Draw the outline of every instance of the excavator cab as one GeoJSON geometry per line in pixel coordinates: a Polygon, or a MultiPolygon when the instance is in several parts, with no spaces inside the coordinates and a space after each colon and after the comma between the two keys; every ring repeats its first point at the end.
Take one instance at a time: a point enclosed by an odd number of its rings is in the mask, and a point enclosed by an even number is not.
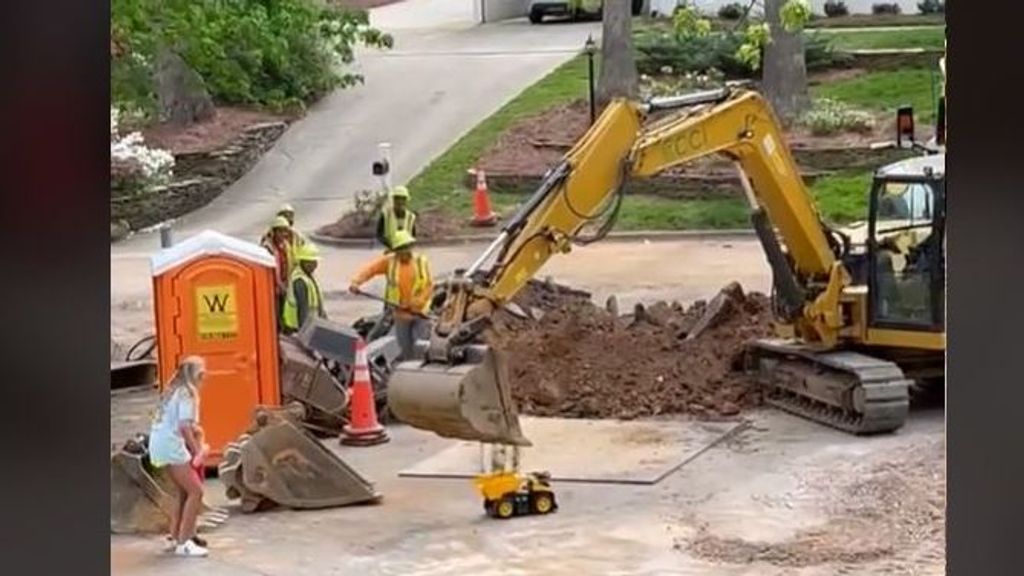
{"type": "Polygon", "coordinates": [[[868,327],[881,330],[944,332],[945,254],[945,203],[944,154],[931,154],[894,163],[878,170],[871,190],[868,229],[868,327]]]}

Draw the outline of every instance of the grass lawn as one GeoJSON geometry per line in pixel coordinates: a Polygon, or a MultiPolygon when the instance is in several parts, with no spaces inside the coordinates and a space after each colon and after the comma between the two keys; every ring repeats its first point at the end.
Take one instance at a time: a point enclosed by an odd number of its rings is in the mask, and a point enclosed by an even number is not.
{"type": "Polygon", "coordinates": [[[883,14],[879,15],[861,14],[854,14],[841,17],[826,17],[818,16],[813,18],[806,27],[828,29],[845,28],[907,26],[916,26],[945,25],[945,14],[901,14],[895,15],[883,14]]]}
{"type": "MultiPolygon", "coordinates": [[[[447,207],[450,200],[455,200],[455,204],[469,206],[468,195],[463,192],[462,182],[467,169],[471,168],[487,148],[517,119],[540,112],[550,107],[587,97],[587,58],[581,54],[555,70],[538,82],[528,87],[498,111],[473,128],[456,143],[411,180],[408,185],[414,205],[418,207],[436,205],[442,201],[447,207]]],[[[595,75],[599,71],[595,65],[595,75]]]]}
{"type": "Polygon", "coordinates": [[[820,33],[831,42],[833,48],[840,50],[882,49],[906,49],[910,48],[937,49],[941,50],[944,44],[945,36],[945,27],[934,27],[932,28],[917,28],[905,30],[851,31],[840,30],[834,32],[820,33]]]}
{"type": "Polygon", "coordinates": [[[935,99],[941,87],[936,71],[924,68],[909,68],[890,71],[875,71],[851,78],[811,87],[812,96],[829,98],[841,101],[855,107],[871,110],[895,113],[898,107],[904,105],[913,105],[916,117],[922,122],[934,123],[936,103],[935,99]]]}

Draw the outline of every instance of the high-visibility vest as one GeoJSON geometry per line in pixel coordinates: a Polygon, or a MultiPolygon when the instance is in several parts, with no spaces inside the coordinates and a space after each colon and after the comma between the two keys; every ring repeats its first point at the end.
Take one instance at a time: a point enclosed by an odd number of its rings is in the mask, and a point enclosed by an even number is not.
{"type": "Polygon", "coordinates": [[[395,233],[399,230],[405,230],[411,232],[415,223],[416,217],[412,210],[406,208],[404,217],[400,219],[395,216],[393,207],[389,203],[384,206],[384,229],[385,237],[389,245],[393,245],[395,233]]]}
{"type": "Polygon", "coordinates": [[[319,286],[300,266],[296,266],[292,274],[287,293],[282,316],[282,322],[284,327],[291,330],[296,330],[300,328],[299,323],[297,302],[295,295],[294,286],[296,282],[301,281],[306,285],[307,291],[309,312],[322,315],[322,301],[319,286]]]}
{"type": "MultiPolygon", "coordinates": [[[[386,276],[387,283],[385,293],[385,299],[389,304],[400,306],[400,290],[398,280],[399,261],[396,255],[389,255],[388,266],[386,276]]],[[[426,290],[429,279],[429,270],[426,259],[423,255],[415,255],[414,260],[415,267],[412,297],[417,297],[426,290]]],[[[430,302],[429,299],[419,311],[425,313],[429,311],[430,302]]]]}

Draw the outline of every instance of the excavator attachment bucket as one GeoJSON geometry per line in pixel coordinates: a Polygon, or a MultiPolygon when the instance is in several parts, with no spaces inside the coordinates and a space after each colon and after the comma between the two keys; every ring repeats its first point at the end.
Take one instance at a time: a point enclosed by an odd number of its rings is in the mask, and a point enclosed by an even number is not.
{"type": "Polygon", "coordinates": [[[446,438],[521,446],[530,446],[531,442],[523,436],[517,413],[512,402],[507,375],[507,364],[502,354],[486,346],[473,346],[468,351],[465,363],[454,365],[408,361],[398,364],[388,383],[388,404],[391,412],[399,420],[413,427],[433,432],[446,438]]]}
{"type": "MultiPolygon", "coordinates": [[[[111,532],[117,534],[156,534],[169,532],[171,512],[179,505],[179,491],[168,474],[160,469],[150,470],[146,460],[145,452],[128,442],[129,448],[121,450],[111,455],[111,532]]],[[[227,512],[210,507],[204,503],[199,520],[198,528],[203,531],[217,527],[227,519],[227,512]]]]}
{"type": "Polygon", "coordinates": [[[317,509],[378,501],[380,497],[371,483],[325,447],[297,423],[288,417],[273,416],[258,425],[258,429],[229,445],[219,468],[219,475],[226,488],[228,499],[241,499],[241,509],[247,513],[278,505],[298,509],[317,509]]]}

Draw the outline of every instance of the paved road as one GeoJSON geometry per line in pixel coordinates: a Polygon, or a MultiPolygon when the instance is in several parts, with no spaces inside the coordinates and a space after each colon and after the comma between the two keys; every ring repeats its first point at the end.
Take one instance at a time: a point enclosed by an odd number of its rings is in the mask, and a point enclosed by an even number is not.
{"type": "MultiPolygon", "coordinates": [[[[282,201],[295,205],[301,229],[310,229],[335,220],[350,203],[354,191],[378,185],[370,170],[380,140],[393,142],[394,181],[406,181],[471,128],[525,88],[568,59],[582,45],[588,34],[600,32],[598,23],[533,26],[522,20],[483,25],[473,24],[471,0],[408,0],[371,11],[371,22],[394,35],[396,43],[392,52],[360,50],[357,68],[366,78],[365,85],[333,94],[314,106],[306,117],[294,124],[257,166],[210,205],[180,220],[175,235],[180,238],[210,227],[240,237],[257,237],[282,201]]],[[[148,233],[112,246],[112,253],[148,251],[158,247],[158,235],[148,233]]]]}

